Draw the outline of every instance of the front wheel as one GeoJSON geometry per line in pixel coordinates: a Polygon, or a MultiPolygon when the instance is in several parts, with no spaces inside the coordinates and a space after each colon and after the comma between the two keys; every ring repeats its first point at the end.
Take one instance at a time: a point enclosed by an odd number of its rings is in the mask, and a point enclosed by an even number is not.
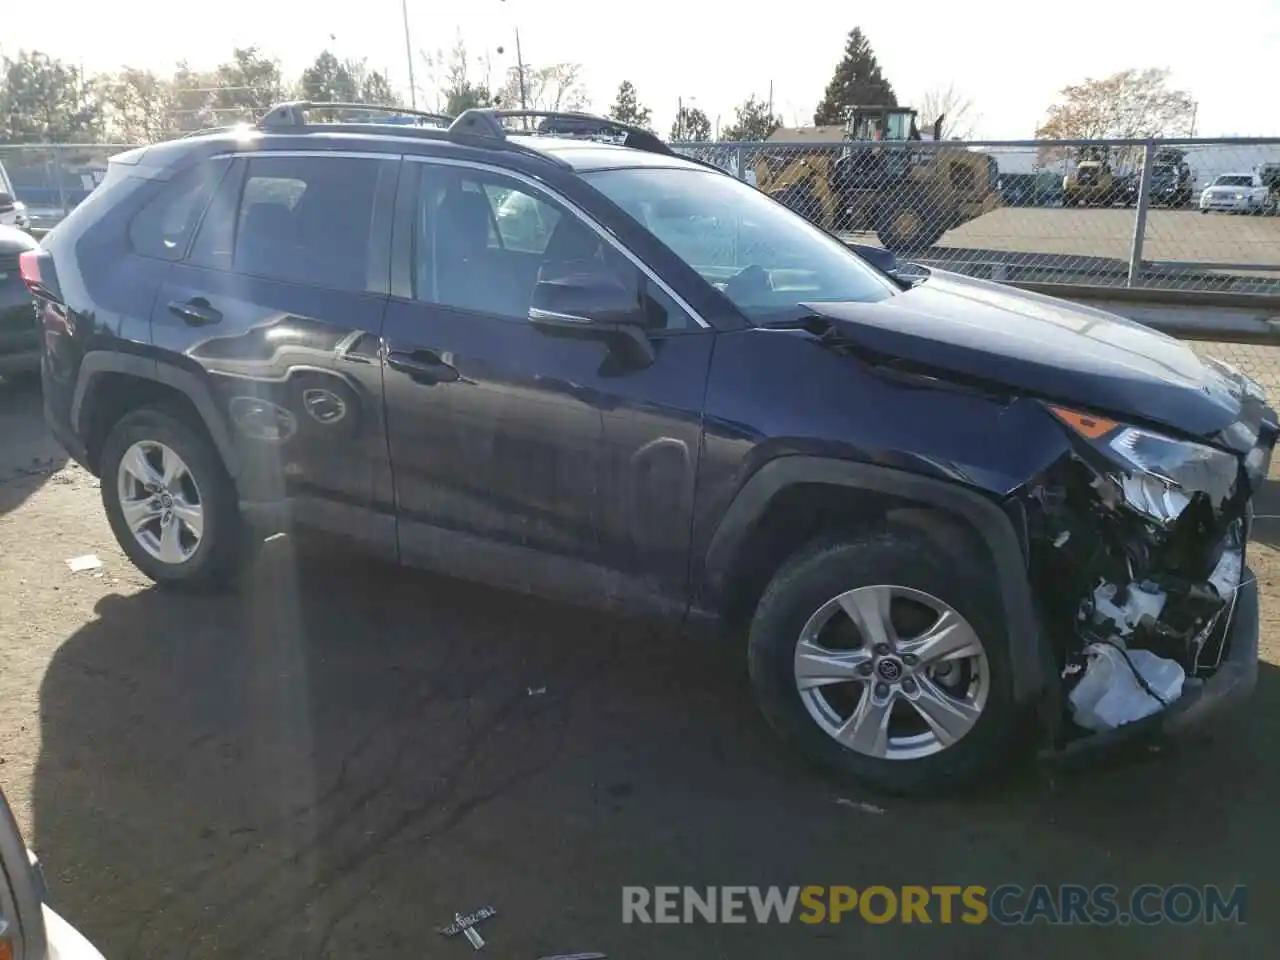
{"type": "Polygon", "coordinates": [[[101,493],[107,517],[119,544],[134,565],[157,583],[200,587],[224,584],[252,560],[256,543],[241,518],[234,486],[210,440],[178,410],[164,407],[148,407],[129,412],[113,428],[105,441],[100,459],[101,493]]]}
{"type": "Polygon", "coordinates": [[[761,598],[748,636],[750,676],[759,703],[770,724],[802,754],[831,771],[891,793],[935,793],[974,785],[1008,762],[1021,726],[1013,697],[1007,643],[990,578],[981,577],[982,562],[947,563],[940,560],[938,548],[914,534],[888,531],[816,543],[784,565],[761,598]]]}

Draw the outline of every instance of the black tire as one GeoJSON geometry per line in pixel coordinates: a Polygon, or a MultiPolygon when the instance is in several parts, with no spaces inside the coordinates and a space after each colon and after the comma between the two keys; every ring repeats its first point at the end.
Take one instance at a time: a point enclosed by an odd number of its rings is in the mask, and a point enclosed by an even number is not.
{"type": "Polygon", "coordinates": [[[908,195],[880,206],[875,215],[875,231],[884,248],[896,254],[916,254],[931,247],[940,239],[947,229],[947,218],[922,197],[908,195]],[[913,214],[917,227],[908,231],[900,228],[902,214],[913,214]]]}
{"type": "Polygon", "coordinates": [[[888,793],[937,794],[973,787],[1010,766],[1027,728],[1012,695],[1012,680],[1006,635],[991,577],[982,575],[985,565],[976,557],[962,563],[946,555],[919,533],[888,530],[817,541],[796,554],[775,576],[758,604],[749,633],[749,672],[757,701],[770,725],[801,754],[836,775],[888,793]],[[797,643],[807,621],[822,605],[851,588],[881,584],[915,588],[943,601],[966,619],[981,638],[988,662],[990,685],[985,706],[971,730],[950,746],[920,759],[876,758],[844,747],[818,725],[806,708],[796,687],[794,661],[797,643]]]}
{"type": "Polygon", "coordinates": [[[235,486],[222,463],[218,453],[201,426],[191,423],[188,414],[179,407],[158,406],[135,409],[120,419],[111,430],[104,443],[100,459],[101,493],[105,511],[118,543],[134,565],[157,584],[195,588],[221,587],[234,580],[254,559],[262,539],[252,535],[240,513],[235,486]],[[140,440],[165,444],[184,461],[198,488],[204,517],[202,535],[191,556],[181,563],[167,563],[149,553],[137,540],[124,518],[120,497],[119,465],[128,450],[140,440]]]}

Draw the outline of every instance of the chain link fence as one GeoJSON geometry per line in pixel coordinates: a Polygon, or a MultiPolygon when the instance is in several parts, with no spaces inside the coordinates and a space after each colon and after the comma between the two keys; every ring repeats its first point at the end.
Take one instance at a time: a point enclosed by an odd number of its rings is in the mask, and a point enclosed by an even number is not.
{"type": "MultiPolygon", "coordinates": [[[[882,245],[916,261],[995,280],[1280,294],[1280,138],[1170,141],[861,141],[676,144],[677,151],[711,162],[758,187],[825,228],[850,241],[882,245]]],[[[0,161],[16,199],[24,203],[32,231],[38,235],[66,215],[103,179],[109,156],[130,147],[106,144],[0,146],[0,161]]]]}
{"type": "Polygon", "coordinates": [[[1280,139],[1175,141],[963,141],[703,143],[675,145],[680,152],[713,163],[751,183],[844,239],[887,247],[902,256],[947,269],[995,280],[1280,294],[1280,139]]]}
{"type": "Polygon", "coordinates": [[[3,185],[7,182],[15,199],[24,205],[29,230],[39,237],[74,209],[101,181],[105,175],[109,157],[132,147],[118,144],[36,144],[32,145],[0,145],[0,192],[9,192],[3,185]]]}

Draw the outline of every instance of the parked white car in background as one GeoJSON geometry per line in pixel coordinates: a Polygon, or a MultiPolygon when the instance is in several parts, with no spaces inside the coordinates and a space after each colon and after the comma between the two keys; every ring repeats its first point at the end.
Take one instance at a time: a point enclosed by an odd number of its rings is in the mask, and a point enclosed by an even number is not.
{"type": "Polygon", "coordinates": [[[1199,204],[1200,213],[1215,211],[1238,213],[1263,213],[1269,205],[1269,191],[1256,173],[1229,173],[1218,176],[1201,194],[1199,204]]]}

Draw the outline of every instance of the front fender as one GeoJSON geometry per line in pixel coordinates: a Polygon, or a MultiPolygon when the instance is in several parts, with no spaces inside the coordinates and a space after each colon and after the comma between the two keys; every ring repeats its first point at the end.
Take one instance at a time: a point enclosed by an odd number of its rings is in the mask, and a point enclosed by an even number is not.
{"type": "Polygon", "coordinates": [[[944,513],[969,525],[988,550],[998,583],[1014,677],[1014,697],[1020,702],[1033,702],[1049,687],[1055,662],[1035,610],[1022,541],[1009,514],[994,501],[960,485],[881,466],[812,456],[783,456],[765,463],[744,483],[724,513],[707,550],[704,576],[713,596],[722,596],[735,558],[755,526],[766,513],[772,500],[787,488],[797,484],[823,484],[883,495],[944,513]]]}

